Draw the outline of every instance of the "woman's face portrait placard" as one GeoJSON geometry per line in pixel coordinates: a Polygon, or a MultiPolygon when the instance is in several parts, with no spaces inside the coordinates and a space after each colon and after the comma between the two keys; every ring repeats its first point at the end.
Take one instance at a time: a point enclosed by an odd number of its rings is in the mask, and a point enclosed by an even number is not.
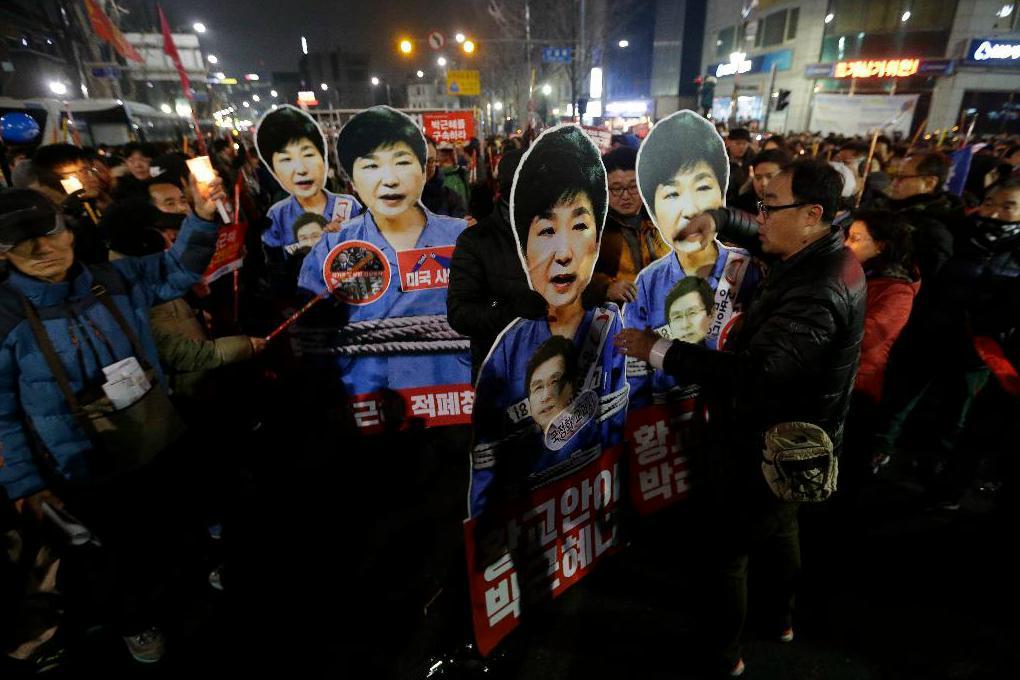
{"type": "Polygon", "coordinates": [[[608,197],[605,171],[598,149],[580,127],[568,124],[551,128],[538,137],[522,159],[516,171],[510,197],[512,225],[520,256],[531,287],[542,295],[552,309],[580,304],[581,294],[590,282],[598,255],[600,239],[606,216],[608,197]]]}
{"type": "Polygon", "coordinates": [[[341,130],[337,143],[337,150],[341,164],[350,177],[359,198],[376,218],[393,219],[416,207],[419,203],[426,179],[427,146],[423,133],[411,117],[388,106],[376,106],[361,112],[352,118],[341,130]]]}
{"type": "Polygon", "coordinates": [[[326,139],[320,127],[310,115],[293,106],[284,105],[263,115],[256,128],[255,145],[260,158],[270,170],[283,189],[299,199],[311,199],[323,191],[326,177],[326,139]]]}
{"type": "Polygon", "coordinates": [[[708,210],[723,207],[729,178],[729,163],[723,140],[711,122],[691,110],[682,110],[673,114],[655,124],[639,150],[637,162],[637,180],[642,199],[653,221],[663,238],[678,253],[696,252],[708,246],[699,237],[677,238],[691,218],[708,210]]]}

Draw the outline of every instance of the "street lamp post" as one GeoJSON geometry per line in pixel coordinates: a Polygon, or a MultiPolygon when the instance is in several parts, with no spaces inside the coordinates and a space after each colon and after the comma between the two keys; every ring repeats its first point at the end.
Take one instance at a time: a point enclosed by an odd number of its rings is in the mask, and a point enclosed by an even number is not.
{"type": "Polygon", "coordinates": [[[746,59],[746,53],[737,51],[730,54],[730,63],[736,67],[733,74],[733,91],[731,97],[731,112],[728,121],[728,125],[731,129],[737,125],[739,92],[739,72],[741,63],[746,59]]]}
{"type": "Polygon", "coordinates": [[[386,99],[387,105],[392,106],[391,88],[389,80],[382,80],[374,75],[370,81],[372,86],[375,87],[379,86],[380,84],[384,84],[386,89],[386,99]]]}

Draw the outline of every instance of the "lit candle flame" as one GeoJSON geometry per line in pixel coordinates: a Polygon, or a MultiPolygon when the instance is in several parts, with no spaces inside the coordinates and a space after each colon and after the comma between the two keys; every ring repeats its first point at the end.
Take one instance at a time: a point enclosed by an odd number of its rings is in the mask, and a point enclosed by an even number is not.
{"type": "Polygon", "coordinates": [[[64,190],[68,195],[72,195],[84,189],[83,185],[77,177],[71,177],[59,180],[64,190]]]}
{"type": "Polygon", "coordinates": [[[203,184],[209,184],[215,179],[216,175],[208,156],[200,156],[186,161],[189,170],[195,178],[196,182],[203,184]]]}

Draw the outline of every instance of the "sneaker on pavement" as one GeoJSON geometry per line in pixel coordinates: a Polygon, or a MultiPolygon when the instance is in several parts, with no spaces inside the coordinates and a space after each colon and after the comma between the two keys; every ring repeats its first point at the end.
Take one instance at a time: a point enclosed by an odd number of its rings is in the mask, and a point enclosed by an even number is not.
{"type": "Polygon", "coordinates": [[[792,626],[787,628],[783,631],[779,637],[779,641],[786,643],[794,641],[794,630],[792,626]]]}
{"type": "Polygon", "coordinates": [[[209,572],[208,580],[211,587],[216,590],[222,592],[224,588],[222,581],[222,567],[218,567],[209,572]]]}
{"type": "Polygon", "coordinates": [[[746,669],[745,663],[741,657],[733,666],[729,672],[729,677],[739,677],[743,675],[746,669]]]}
{"type": "Polygon", "coordinates": [[[124,636],[124,641],[135,660],[142,663],[156,663],[161,659],[165,651],[165,641],[159,629],[153,627],[133,636],[124,636]]]}

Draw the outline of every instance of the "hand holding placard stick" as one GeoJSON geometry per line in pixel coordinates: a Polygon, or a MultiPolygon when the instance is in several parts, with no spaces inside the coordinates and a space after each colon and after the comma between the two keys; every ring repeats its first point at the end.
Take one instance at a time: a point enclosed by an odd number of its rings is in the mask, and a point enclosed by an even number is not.
{"type": "Polygon", "coordinates": [[[293,314],[269,334],[265,339],[267,343],[271,341],[292,325],[316,304],[330,295],[328,291],[307,302],[303,307],[293,314]]]}
{"type": "MultiPolygon", "coordinates": [[[[200,156],[186,161],[187,166],[193,178],[198,185],[209,188],[217,177],[210,160],[208,156],[200,156]]],[[[225,225],[231,223],[230,216],[223,203],[222,198],[224,195],[221,188],[218,197],[215,198],[215,205],[225,225]]]]}
{"type": "Polygon", "coordinates": [[[868,155],[864,167],[864,171],[860,179],[860,185],[858,188],[855,203],[855,209],[859,208],[870,171],[876,148],[880,130],[876,128],[871,141],[868,155]]]}
{"type": "MultiPolygon", "coordinates": [[[[266,342],[270,341],[281,333],[294,323],[317,303],[334,293],[338,283],[349,280],[374,261],[371,257],[363,257],[350,269],[340,274],[334,279],[326,278],[327,291],[312,299],[275,329],[266,337],[266,342]]],[[[333,250],[343,249],[343,242],[333,250]]]]}

